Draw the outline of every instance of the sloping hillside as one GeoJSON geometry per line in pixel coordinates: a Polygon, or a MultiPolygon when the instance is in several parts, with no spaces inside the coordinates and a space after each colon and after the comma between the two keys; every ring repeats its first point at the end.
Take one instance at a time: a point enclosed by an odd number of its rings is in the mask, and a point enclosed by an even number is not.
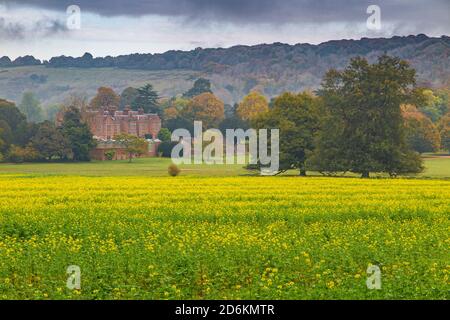
{"type": "Polygon", "coordinates": [[[450,86],[450,37],[430,38],[424,35],[404,37],[395,37],[388,39],[337,40],[316,45],[304,44],[290,45],[278,43],[253,46],[237,46],[226,49],[198,49],[186,52],[180,51],[170,51],[163,54],[137,54],[115,57],[93,58],[89,53],[80,58],[64,57],[56,57],[44,62],[38,61],[32,57],[23,57],[11,62],[7,57],[0,60],[0,96],[17,101],[24,90],[32,90],[45,103],[56,103],[72,92],[81,92],[91,96],[95,93],[96,88],[103,85],[111,86],[119,92],[127,86],[137,86],[147,82],[153,83],[163,96],[169,96],[181,93],[188,89],[197,77],[202,76],[211,79],[215,93],[227,103],[233,103],[239,100],[252,89],[258,89],[270,98],[286,90],[295,91],[318,88],[323,75],[329,68],[343,68],[353,56],[362,55],[373,61],[382,53],[398,56],[411,62],[412,66],[417,70],[419,83],[435,87],[450,86]]]}

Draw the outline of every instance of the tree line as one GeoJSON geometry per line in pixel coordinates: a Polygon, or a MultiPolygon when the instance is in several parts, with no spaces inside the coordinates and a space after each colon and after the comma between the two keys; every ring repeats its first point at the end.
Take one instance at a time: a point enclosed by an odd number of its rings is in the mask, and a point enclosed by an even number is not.
{"type": "Polygon", "coordinates": [[[0,99],[0,159],[4,161],[14,162],[16,163],[38,161],[49,161],[54,159],[58,159],[64,161],[90,161],[90,150],[95,147],[96,143],[92,136],[89,128],[83,121],[80,109],[73,106],[64,109],[63,120],[61,126],[57,127],[54,122],[49,121],[45,121],[38,123],[28,122],[26,116],[16,107],[14,103],[0,99]]]}

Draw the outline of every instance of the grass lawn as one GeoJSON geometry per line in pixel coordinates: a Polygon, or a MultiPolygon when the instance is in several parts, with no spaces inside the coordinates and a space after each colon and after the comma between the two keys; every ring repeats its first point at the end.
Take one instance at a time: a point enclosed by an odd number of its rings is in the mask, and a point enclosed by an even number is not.
{"type": "Polygon", "coordinates": [[[441,157],[435,157],[425,158],[424,163],[425,161],[425,171],[419,175],[423,177],[440,178],[450,178],[450,156],[443,156],[441,157]]]}
{"type": "MultiPolygon", "coordinates": [[[[11,173],[37,174],[40,175],[70,175],[93,176],[151,176],[162,177],[167,176],[167,168],[171,163],[171,159],[161,158],[149,158],[145,159],[134,159],[132,163],[128,163],[128,161],[114,161],[108,162],[98,161],[94,161],[87,163],[37,163],[15,164],[0,164],[0,174],[11,173]]],[[[228,166],[216,165],[181,165],[181,176],[240,176],[255,175],[255,173],[244,169],[242,165],[232,165],[228,166]]],[[[422,173],[412,177],[437,178],[450,178],[450,157],[431,157],[429,156],[424,159],[426,170],[422,173]]],[[[295,171],[289,171],[283,175],[294,176],[299,173],[295,171]]],[[[316,176],[321,175],[310,171],[309,175],[316,176]]],[[[347,176],[357,176],[355,175],[347,174],[347,176]]]]}

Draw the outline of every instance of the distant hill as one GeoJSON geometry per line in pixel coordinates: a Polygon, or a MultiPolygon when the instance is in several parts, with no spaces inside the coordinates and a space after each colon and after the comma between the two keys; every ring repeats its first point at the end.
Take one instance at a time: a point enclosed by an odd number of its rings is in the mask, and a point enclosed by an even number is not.
{"type": "Polygon", "coordinates": [[[14,100],[18,99],[24,90],[34,91],[46,103],[60,101],[63,96],[75,91],[93,95],[97,87],[104,85],[111,86],[120,92],[125,87],[150,81],[166,96],[180,94],[190,86],[196,77],[202,76],[211,79],[215,93],[227,103],[235,103],[251,90],[258,89],[270,98],[286,90],[295,91],[318,88],[322,77],[329,68],[344,68],[351,58],[358,55],[373,61],[381,54],[386,53],[408,60],[417,71],[419,83],[434,87],[450,86],[450,37],[431,38],[424,35],[416,36],[351,40],[339,40],[326,42],[318,45],[304,44],[291,45],[279,43],[250,46],[235,46],[230,48],[204,49],[199,48],[191,51],[171,51],[161,54],[134,54],[112,57],[94,58],[89,52],[78,58],[61,56],[42,62],[31,56],[21,57],[13,61],[6,57],[0,58],[0,96],[14,100]]]}

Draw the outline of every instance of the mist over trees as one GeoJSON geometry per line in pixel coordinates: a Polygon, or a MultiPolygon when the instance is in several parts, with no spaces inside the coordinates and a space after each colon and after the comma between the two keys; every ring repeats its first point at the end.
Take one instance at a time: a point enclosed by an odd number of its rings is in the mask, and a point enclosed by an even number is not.
{"type": "Polygon", "coordinates": [[[43,112],[39,101],[32,92],[25,92],[22,97],[21,101],[18,107],[21,112],[26,116],[29,122],[37,123],[38,122],[42,121],[43,117],[43,112]]]}

